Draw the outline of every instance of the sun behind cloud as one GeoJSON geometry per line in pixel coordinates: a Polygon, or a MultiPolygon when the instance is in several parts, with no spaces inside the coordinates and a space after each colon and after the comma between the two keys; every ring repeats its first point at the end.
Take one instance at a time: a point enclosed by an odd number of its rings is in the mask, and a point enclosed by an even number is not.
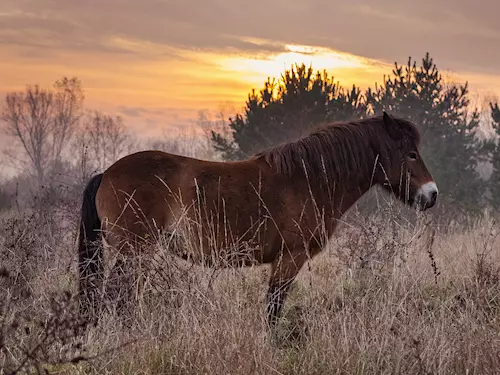
{"type": "Polygon", "coordinates": [[[381,62],[326,48],[314,46],[285,44],[282,52],[269,54],[265,56],[259,55],[253,57],[249,55],[234,55],[221,56],[215,59],[220,68],[234,74],[234,79],[252,85],[252,88],[260,88],[268,77],[280,77],[282,73],[293,65],[303,63],[317,71],[325,70],[343,85],[348,86],[356,85],[365,86],[371,85],[376,80],[381,78],[384,72],[388,69],[387,65],[381,62]]]}
{"type": "Polygon", "coordinates": [[[264,58],[236,57],[226,57],[221,59],[221,63],[227,68],[235,72],[250,72],[255,75],[262,75],[278,76],[286,69],[290,67],[294,63],[303,62],[308,65],[312,64],[313,66],[321,69],[360,68],[364,66],[362,59],[349,54],[345,54],[330,50],[311,46],[289,45],[285,45],[286,52],[271,55],[264,58]]]}

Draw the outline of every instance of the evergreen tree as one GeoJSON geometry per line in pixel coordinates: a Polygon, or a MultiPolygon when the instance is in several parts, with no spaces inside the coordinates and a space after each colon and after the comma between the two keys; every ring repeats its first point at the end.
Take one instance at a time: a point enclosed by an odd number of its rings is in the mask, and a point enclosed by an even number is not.
{"type": "Polygon", "coordinates": [[[350,92],[344,89],[324,72],[314,74],[312,67],[308,68],[303,64],[294,67],[290,70],[286,70],[279,81],[268,79],[265,83],[264,88],[257,94],[254,89],[248,97],[244,114],[238,114],[235,118],[231,118],[229,124],[232,140],[220,133],[212,132],[212,139],[215,149],[221,152],[224,159],[231,160],[246,158],[261,150],[304,135],[314,127],[326,121],[360,118],[365,114],[366,110],[360,90],[354,86],[350,92]]]}
{"type": "MultiPolygon", "coordinates": [[[[497,142],[492,142],[491,149],[491,153],[492,173],[488,182],[489,188],[489,199],[492,206],[496,209],[500,209],[500,144],[497,140],[497,142]]],[[[497,136],[500,136],[500,109],[498,103],[490,103],[491,114],[492,120],[492,125],[494,129],[497,136]]]]}
{"type": "Polygon", "coordinates": [[[211,132],[214,147],[227,160],[235,160],[248,157],[261,150],[298,137],[310,131],[312,127],[327,121],[352,120],[379,114],[383,111],[406,118],[415,123],[423,135],[421,152],[440,189],[441,202],[460,203],[459,207],[469,210],[480,208],[484,201],[487,186],[479,175],[477,168],[479,162],[486,160],[491,142],[481,140],[475,135],[479,129],[479,111],[470,105],[468,85],[446,84],[431,56],[427,53],[419,67],[410,57],[405,68],[396,63],[391,75],[384,78],[383,84],[363,93],[355,86],[349,91],[339,86],[324,72],[313,73],[312,67],[294,65],[291,70],[286,70],[279,81],[268,79],[260,93],[253,91],[248,97],[244,113],[230,119],[228,133],[211,132]]]}
{"type": "Polygon", "coordinates": [[[422,155],[431,173],[439,186],[441,196],[449,202],[460,202],[463,208],[474,209],[479,207],[486,191],[485,186],[476,168],[478,163],[486,157],[486,145],[475,136],[479,128],[479,113],[477,109],[471,110],[468,95],[468,85],[445,84],[441,74],[430,56],[427,53],[419,67],[410,58],[405,68],[396,64],[391,76],[387,77],[383,85],[367,90],[366,97],[367,103],[372,113],[380,113],[385,110],[392,114],[407,118],[416,124],[422,135],[422,155]]]}

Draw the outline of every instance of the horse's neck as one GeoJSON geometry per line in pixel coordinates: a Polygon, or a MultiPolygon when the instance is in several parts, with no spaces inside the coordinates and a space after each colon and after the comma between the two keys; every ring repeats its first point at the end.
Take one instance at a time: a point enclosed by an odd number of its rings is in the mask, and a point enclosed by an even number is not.
{"type": "Polygon", "coordinates": [[[318,205],[324,207],[327,219],[338,219],[362,197],[373,186],[369,178],[358,181],[348,181],[328,187],[319,185],[311,188],[318,205]]]}
{"type": "Polygon", "coordinates": [[[342,215],[358,201],[371,187],[369,183],[363,184],[355,185],[340,192],[336,198],[336,202],[338,202],[338,209],[339,215],[342,215]]]}

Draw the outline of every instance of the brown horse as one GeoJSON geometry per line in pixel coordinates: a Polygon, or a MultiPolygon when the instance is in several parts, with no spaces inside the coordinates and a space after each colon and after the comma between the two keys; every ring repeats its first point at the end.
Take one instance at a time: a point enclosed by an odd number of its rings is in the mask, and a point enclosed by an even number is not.
{"type": "Polygon", "coordinates": [[[211,162],[155,151],[138,152],[122,158],[101,174],[93,177],[87,185],[83,199],[79,245],[80,290],[82,297],[89,298],[93,290],[87,279],[93,273],[102,272],[101,259],[102,247],[97,244],[101,230],[110,247],[125,256],[144,251],[147,241],[162,232],[172,238],[170,250],[185,259],[214,266],[219,259],[226,265],[272,264],[267,299],[268,320],[273,324],[279,315],[290,284],[306,261],[320,252],[343,214],[374,185],[380,185],[405,203],[419,210],[425,210],[435,204],[439,192],[418,151],[420,136],[415,126],[408,121],[384,114],[380,116],[358,121],[327,124],[303,138],[259,153],[248,160],[235,162],[211,162]]]}

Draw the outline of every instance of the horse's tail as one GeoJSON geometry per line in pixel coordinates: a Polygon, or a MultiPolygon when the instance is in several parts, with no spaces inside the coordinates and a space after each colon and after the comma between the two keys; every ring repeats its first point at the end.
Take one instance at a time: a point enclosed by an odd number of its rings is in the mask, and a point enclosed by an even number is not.
{"type": "Polygon", "coordinates": [[[89,313],[89,306],[95,307],[97,303],[97,292],[99,287],[98,282],[101,279],[103,270],[102,259],[102,246],[99,246],[98,241],[100,237],[101,222],[98,216],[95,201],[96,195],[102,179],[102,173],[92,177],[87,184],[83,194],[83,200],[81,208],[81,215],[78,245],[78,263],[80,304],[81,312],[85,314],[89,313]]]}

